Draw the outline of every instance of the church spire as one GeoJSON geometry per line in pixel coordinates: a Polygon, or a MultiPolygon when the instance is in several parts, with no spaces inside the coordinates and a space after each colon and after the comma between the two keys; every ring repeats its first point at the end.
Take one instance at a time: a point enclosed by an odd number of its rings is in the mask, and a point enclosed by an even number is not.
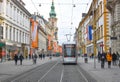
{"type": "Polygon", "coordinates": [[[55,18],[56,16],[54,4],[54,0],[52,0],[51,10],[49,14],[50,16],[50,18],[55,18]]]}

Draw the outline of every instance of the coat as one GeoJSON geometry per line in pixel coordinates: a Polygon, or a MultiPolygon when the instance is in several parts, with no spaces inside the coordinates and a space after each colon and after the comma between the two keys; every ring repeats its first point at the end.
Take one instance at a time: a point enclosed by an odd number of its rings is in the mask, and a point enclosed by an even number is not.
{"type": "Polygon", "coordinates": [[[19,60],[22,61],[24,58],[22,54],[19,56],[19,60]]]}
{"type": "Polygon", "coordinates": [[[112,55],[108,53],[106,56],[107,60],[108,61],[112,61],[112,55]]]}
{"type": "Polygon", "coordinates": [[[15,54],[14,59],[16,62],[18,59],[18,58],[17,54],[15,54]]]}

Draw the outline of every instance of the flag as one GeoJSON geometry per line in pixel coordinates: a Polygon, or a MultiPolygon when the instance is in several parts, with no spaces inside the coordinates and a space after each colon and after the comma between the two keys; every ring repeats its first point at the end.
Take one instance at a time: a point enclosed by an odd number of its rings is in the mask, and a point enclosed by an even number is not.
{"type": "Polygon", "coordinates": [[[92,40],[92,26],[90,24],[88,27],[88,40],[92,40]]]}

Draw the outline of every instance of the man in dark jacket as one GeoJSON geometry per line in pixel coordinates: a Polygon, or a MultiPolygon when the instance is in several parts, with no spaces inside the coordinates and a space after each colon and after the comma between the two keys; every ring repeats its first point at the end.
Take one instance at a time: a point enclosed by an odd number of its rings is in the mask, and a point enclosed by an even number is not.
{"type": "Polygon", "coordinates": [[[104,51],[101,55],[101,68],[104,68],[106,56],[106,53],[104,51]]]}
{"type": "Polygon", "coordinates": [[[22,54],[20,54],[19,59],[20,61],[20,65],[22,65],[22,62],[24,58],[22,54]]]}
{"type": "Polygon", "coordinates": [[[117,65],[116,60],[117,62],[117,55],[113,52],[112,56],[113,64],[113,65],[117,65]]]}
{"type": "Polygon", "coordinates": [[[14,55],[15,65],[17,65],[18,57],[18,55],[16,54],[14,55]]]}

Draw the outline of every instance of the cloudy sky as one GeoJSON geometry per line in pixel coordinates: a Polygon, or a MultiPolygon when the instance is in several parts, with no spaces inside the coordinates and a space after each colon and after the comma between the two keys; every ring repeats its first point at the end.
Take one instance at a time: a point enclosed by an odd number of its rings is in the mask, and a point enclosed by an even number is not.
{"type": "MultiPolygon", "coordinates": [[[[88,10],[92,0],[54,0],[55,10],[55,11],[57,15],[56,17],[58,18],[57,27],[58,25],[58,38],[59,44],[61,44],[69,39],[71,40],[72,42],[73,38],[75,32],[75,28],[78,28],[79,22],[81,21],[82,17],[82,13],[87,13],[88,10]],[[71,35],[71,39],[70,39],[70,35],[71,35]],[[67,38],[66,36],[67,34],[67,38]]],[[[35,12],[39,12],[41,16],[42,15],[47,21],[49,17],[49,14],[51,7],[52,0],[23,0],[26,5],[27,6],[25,6],[28,11],[32,14],[35,12]]]]}

